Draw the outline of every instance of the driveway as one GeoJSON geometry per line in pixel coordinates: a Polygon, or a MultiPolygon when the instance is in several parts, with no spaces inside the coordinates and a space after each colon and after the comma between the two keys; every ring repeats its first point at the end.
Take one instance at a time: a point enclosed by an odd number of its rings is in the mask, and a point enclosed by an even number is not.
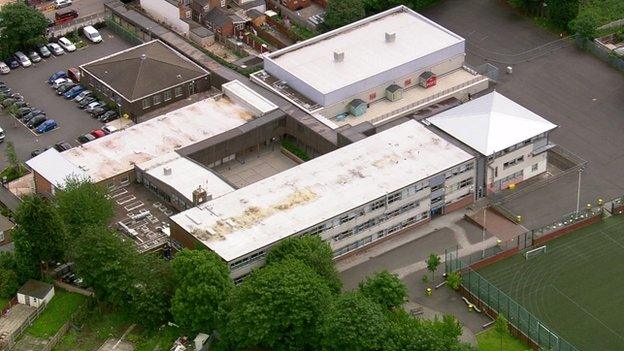
{"type": "MultiPolygon", "coordinates": [[[[48,117],[57,120],[60,126],[53,131],[37,136],[15,119],[3,112],[0,116],[0,126],[6,131],[7,139],[13,142],[19,158],[26,161],[33,150],[51,146],[60,141],[68,141],[74,146],[78,145],[75,138],[103,125],[78,108],[76,104],[57,95],[46,82],[48,78],[52,73],[82,64],[133,46],[106,30],[101,30],[104,40],[101,44],[92,44],[81,50],[56,57],[51,57],[37,64],[33,67],[16,69],[9,74],[0,77],[14,92],[18,92],[24,96],[26,102],[45,111],[48,117]]],[[[6,164],[4,153],[6,142],[0,146],[0,168],[4,168],[6,164]]]]}
{"type": "MultiPolygon", "coordinates": [[[[621,72],[589,54],[571,45],[533,59],[513,65],[513,74],[502,73],[508,64],[493,62],[501,71],[496,90],[560,126],[550,137],[553,142],[559,144],[588,161],[588,168],[582,175],[581,204],[595,203],[597,198],[611,199],[624,194],[624,147],[620,144],[624,133],[624,77],[621,72]]],[[[521,57],[524,53],[559,39],[558,33],[551,33],[518,14],[502,1],[488,0],[447,0],[423,13],[427,16],[467,39],[469,64],[479,65],[489,58],[494,61],[503,54],[509,57],[521,57]]],[[[505,205],[511,210],[523,216],[527,229],[547,224],[562,214],[574,211],[576,206],[577,174],[572,174],[540,190],[515,199],[505,205]]]]}

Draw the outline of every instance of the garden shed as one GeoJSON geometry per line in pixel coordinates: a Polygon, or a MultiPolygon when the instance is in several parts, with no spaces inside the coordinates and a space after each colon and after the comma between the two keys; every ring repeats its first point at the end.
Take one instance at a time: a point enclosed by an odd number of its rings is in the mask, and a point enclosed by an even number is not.
{"type": "Polygon", "coordinates": [[[386,88],[385,93],[386,98],[390,101],[396,101],[401,99],[402,97],[403,92],[403,88],[396,84],[392,84],[386,88]]]}
{"type": "Polygon", "coordinates": [[[30,279],[18,290],[17,295],[18,303],[34,307],[38,307],[42,305],[50,302],[55,293],[53,285],[39,281],[30,279]]]}
{"type": "Polygon", "coordinates": [[[419,77],[419,83],[422,87],[427,88],[434,86],[437,84],[437,77],[433,72],[429,71],[424,71],[419,77]]]}
{"type": "Polygon", "coordinates": [[[368,106],[367,103],[360,99],[354,99],[349,103],[348,108],[349,112],[354,116],[360,116],[364,114],[367,110],[368,106]]]}

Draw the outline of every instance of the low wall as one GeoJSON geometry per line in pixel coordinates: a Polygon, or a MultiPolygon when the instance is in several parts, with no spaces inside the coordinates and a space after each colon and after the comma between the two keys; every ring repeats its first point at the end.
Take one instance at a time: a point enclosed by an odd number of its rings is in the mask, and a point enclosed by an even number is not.
{"type": "Polygon", "coordinates": [[[482,260],[471,265],[470,268],[476,271],[477,270],[490,265],[507,258],[514,255],[514,254],[518,253],[519,249],[517,247],[507,250],[495,255],[482,260]]]}
{"type": "Polygon", "coordinates": [[[293,161],[298,164],[301,164],[305,162],[294,154],[283,147],[280,148],[282,149],[280,149],[282,153],[283,154],[287,157],[293,161]]]}
{"type": "Polygon", "coordinates": [[[596,223],[602,220],[602,216],[603,215],[599,214],[594,216],[578,222],[574,224],[560,229],[533,240],[533,246],[538,246],[547,242],[574,231],[596,223]]]}
{"type": "Polygon", "coordinates": [[[83,295],[85,296],[92,297],[95,295],[93,291],[88,290],[77,287],[63,282],[58,280],[56,280],[52,283],[56,286],[65,290],[83,295]]]}

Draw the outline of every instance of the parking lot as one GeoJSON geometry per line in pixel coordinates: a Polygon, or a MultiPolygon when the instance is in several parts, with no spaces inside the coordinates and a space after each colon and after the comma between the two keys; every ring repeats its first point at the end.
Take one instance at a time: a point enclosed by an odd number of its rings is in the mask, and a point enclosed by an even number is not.
{"type": "MultiPolygon", "coordinates": [[[[101,128],[102,124],[85,112],[77,107],[77,104],[57,95],[55,91],[47,84],[47,80],[52,73],[59,71],[65,71],[71,67],[76,67],[82,64],[133,46],[105,29],[101,29],[101,33],[104,40],[101,44],[91,44],[80,50],[59,56],[52,56],[28,68],[20,68],[13,70],[7,75],[0,76],[0,80],[9,86],[13,91],[22,94],[28,104],[46,112],[48,118],[55,119],[60,126],[54,130],[41,135],[36,135],[14,118],[3,112],[0,121],[0,126],[6,131],[7,139],[13,142],[18,156],[21,160],[27,160],[33,150],[51,146],[60,141],[66,141],[74,146],[78,145],[75,138],[97,128],[101,128]]],[[[5,157],[1,157],[0,168],[4,168],[6,164],[5,157]]],[[[6,145],[2,144],[0,149],[3,155],[6,145]]]]}

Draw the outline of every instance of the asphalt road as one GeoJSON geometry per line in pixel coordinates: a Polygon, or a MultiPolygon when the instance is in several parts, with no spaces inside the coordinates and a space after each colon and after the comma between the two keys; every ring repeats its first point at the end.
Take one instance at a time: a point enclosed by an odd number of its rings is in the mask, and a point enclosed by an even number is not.
{"type": "MultiPolygon", "coordinates": [[[[104,11],[104,1],[100,0],[73,0],[72,4],[69,8],[76,10],[79,14],[79,18],[104,11]]],[[[51,9],[43,12],[46,17],[54,22],[54,14],[57,10],[51,9]]]]}
{"type": "MultiPolygon", "coordinates": [[[[0,113],[0,126],[6,131],[7,139],[13,142],[19,158],[26,161],[34,149],[39,149],[51,146],[60,141],[66,141],[75,146],[79,144],[74,140],[79,136],[103,125],[84,111],[79,109],[75,103],[57,95],[46,82],[48,78],[52,73],[82,64],[124,49],[132,46],[128,43],[103,29],[102,33],[104,40],[101,44],[92,44],[81,50],[56,57],[51,57],[29,68],[19,68],[6,75],[0,76],[0,80],[6,83],[14,92],[18,92],[24,96],[26,102],[45,111],[48,118],[52,118],[59,122],[59,128],[41,135],[35,135],[27,128],[12,117],[4,113],[0,113]]],[[[6,164],[5,150],[6,142],[0,145],[0,168],[4,168],[6,164]]]]}

